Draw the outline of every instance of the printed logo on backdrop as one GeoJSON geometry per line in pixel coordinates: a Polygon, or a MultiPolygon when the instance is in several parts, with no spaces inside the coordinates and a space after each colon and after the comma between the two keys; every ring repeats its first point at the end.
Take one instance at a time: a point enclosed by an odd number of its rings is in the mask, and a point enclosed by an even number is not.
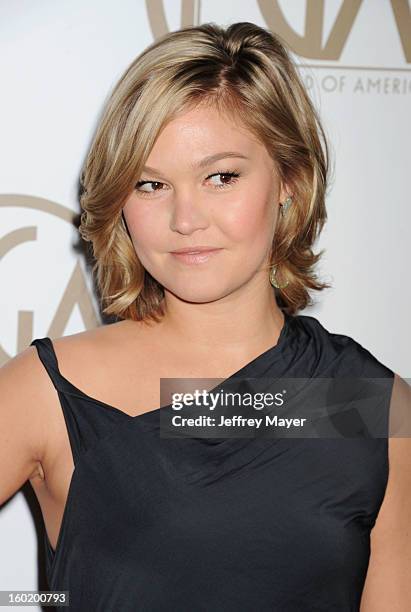
{"type": "MultiPolygon", "coordinates": [[[[76,306],[86,329],[95,328],[98,324],[98,317],[84,273],[79,258],[74,263],[73,269],[66,279],[63,293],[60,297],[48,327],[44,334],[53,337],[64,335],[69,320],[76,306]]],[[[43,198],[28,195],[10,194],[0,194],[0,209],[16,209],[20,208],[38,211],[44,215],[52,215],[63,223],[73,226],[76,215],[72,210],[56,202],[43,198]]],[[[0,261],[4,262],[7,256],[12,256],[23,245],[30,242],[38,243],[38,227],[32,224],[18,227],[14,230],[0,236],[0,261]]],[[[29,345],[33,337],[34,318],[35,314],[32,310],[17,311],[17,353],[29,345]]],[[[0,344],[0,366],[7,362],[10,357],[0,344]]],[[[3,287],[3,295],[8,301],[6,287],[3,287]]],[[[38,273],[47,275],[47,270],[40,270],[38,273]]],[[[47,246],[39,243],[39,249],[47,246]]],[[[67,244],[68,252],[71,246],[67,244]]]]}
{"type": "MultiPolygon", "coordinates": [[[[326,11],[331,6],[322,0],[307,0],[301,3],[301,9],[305,15],[303,34],[296,31],[278,0],[255,0],[253,10],[258,9],[267,28],[281,37],[290,47],[292,51],[301,60],[296,62],[300,69],[306,87],[309,91],[315,85],[324,93],[340,93],[398,95],[411,93],[411,79],[407,76],[411,69],[408,65],[411,61],[411,13],[408,0],[383,0],[373,3],[362,0],[339,0],[338,4],[339,8],[327,37],[325,33],[326,11]],[[398,48],[401,54],[393,66],[385,66],[383,56],[380,64],[363,62],[359,55],[354,63],[344,63],[340,60],[344,50],[349,48],[351,36],[365,23],[360,19],[360,11],[368,10],[367,41],[363,43],[366,49],[373,41],[373,11],[381,11],[383,7],[391,20],[386,22],[385,44],[392,38],[392,47],[398,48]],[[326,64],[319,63],[309,64],[306,59],[330,62],[326,64]],[[313,69],[318,71],[314,77],[303,69],[313,69]]],[[[171,30],[167,21],[164,0],[146,0],[146,7],[153,38],[157,39],[171,30]]],[[[180,3],[180,27],[196,25],[202,22],[202,6],[206,4],[198,0],[185,0],[180,3]]],[[[376,31],[374,43],[377,48],[380,38],[376,31]]],[[[236,21],[235,14],[230,14],[230,22],[236,21]]],[[[243,12],[238,20],[245,20],[243,12]]]]}

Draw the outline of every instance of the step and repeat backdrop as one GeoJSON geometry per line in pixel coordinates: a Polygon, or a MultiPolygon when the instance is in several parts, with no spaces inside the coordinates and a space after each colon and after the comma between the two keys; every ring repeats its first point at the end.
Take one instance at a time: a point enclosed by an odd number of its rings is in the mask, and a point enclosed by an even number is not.
{"type": "MultiPolygon", "coordinates": [[[[332,287],[314,296],[315,305],[303,312],[317,317],[329,331],[351,335],[380,360],[405,378],[410,378],[411,313],[410,182],[411,18],[409,0],[224,0],[58,0],[0,0],[0,215],[1,365],[29,345],[34,337],[66,335],[104,324],[74,220],[79,213],[79,174],[100,114],[112,87],[135,56],[156,38],[179,27],[212,21],[222,25],[248,20],[276,32],[288,43],[306,86],[322,118],[331,147],[332,174],[327,203],[329,218],[316,249],[326,249],[319,268],[321,278],[332,283],[332,287]]],[[[44,581],[43,522],[35,497],[28,483],[3,506],[0,513],[0,586],[1,590],[48,588],[44,581]]]]}

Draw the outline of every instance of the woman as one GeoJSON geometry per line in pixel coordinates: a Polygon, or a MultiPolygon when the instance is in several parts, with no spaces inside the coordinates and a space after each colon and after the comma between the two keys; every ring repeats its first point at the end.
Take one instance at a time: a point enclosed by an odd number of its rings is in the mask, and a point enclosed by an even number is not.
{"type": "Polygon", "coordinates": [[[183,440],[161,437],[160,418],[171,405],[160,401],[160,378],[216,378],[233,383],[239,378],[375,377],[389,381],[389,396],[375,406],[376,419],[387,423],[390,393],[406,398],[407,385],[352,338],[327,331],[315,317],[296,314],[312,302],[308,292],[329,286],[318,280],[313,269],[320,256],[311,249],[326,219],[325,200],[328,172],[328,149],[321,124],[284,45],[271,33],[251,23],[236,23],[225,29],[213,24],[179,30],[150,45],[129,67],[110,96],[83,171],[81,236],[92,243],[96,277],[105,314],[115,316],[117,322],[59,339],[39,338],[2,368],[3,426],[1,498],[6,499],[29,478],[44,512],[49,588],[69,591],[70,609],[116,611],[245,611],[358,610],[369,612],[410,609],[411,545],[408,526],[410,497],[409,441],[362,435],[368,439],[241,437],[186,436],[183,440]]]}

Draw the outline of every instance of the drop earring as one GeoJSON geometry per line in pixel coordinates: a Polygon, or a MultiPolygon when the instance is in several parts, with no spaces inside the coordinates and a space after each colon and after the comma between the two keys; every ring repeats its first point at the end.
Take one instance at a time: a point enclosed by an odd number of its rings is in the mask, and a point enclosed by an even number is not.
{"type": "Polygon", "coordinates": [[[284,217],[293,200],[292,196],[288,196],[284,202],[280,204],[281,212],[282,216],[284,217]]]}
{"type": "Polygon", "coordinates": [[[270,272],[269,279],[272,286],[279,289],[282,289],[288,286],[289,282],[290,281],[286,281],[286,283],[281,285],[277,283],[275,275],[277,270],[277,266],[273,266],[270,272]]]}

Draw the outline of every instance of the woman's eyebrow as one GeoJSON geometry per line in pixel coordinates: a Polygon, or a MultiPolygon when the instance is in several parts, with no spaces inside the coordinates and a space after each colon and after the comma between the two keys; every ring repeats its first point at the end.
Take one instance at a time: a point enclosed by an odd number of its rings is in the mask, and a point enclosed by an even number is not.
{"type": "MultiPolygon", "coordinates": [[[[235,158],[250,159],[244,155],[239,152],[228,151],[214,154],[206,157],[199,161],[191,165],[193,169],[204,168],[221,159],[230,158],[235,158]]],[[[158,170],[152,167],[148,166],[144,166],[143,171],[144,171],[160,175],[162,173],[158,170]]]]}

